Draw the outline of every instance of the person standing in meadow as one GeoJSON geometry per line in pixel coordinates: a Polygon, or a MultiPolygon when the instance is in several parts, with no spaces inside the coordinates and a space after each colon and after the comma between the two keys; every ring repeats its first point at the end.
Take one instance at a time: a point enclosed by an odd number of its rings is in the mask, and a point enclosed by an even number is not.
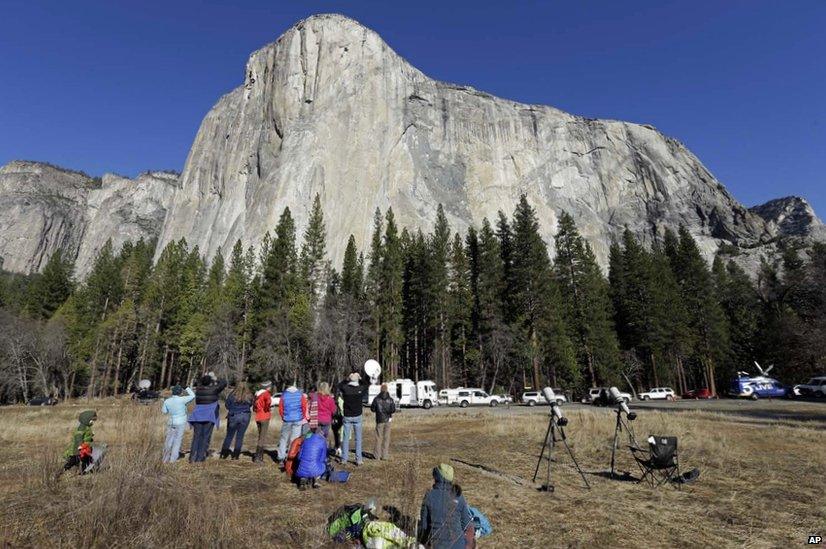
{"type": "Polygon", "coordinates": [[[355,439],[355,463],[358,467],[363,464],[362,447],[362,431],[363,427],[362,408],[362,403],[367,393],[367,386],[359,384],[361,377],[359,373],[354,372],[349,375],[346,383],[341,384],[339,388],[343,403],[343,421],[342,462],[346,463],[349,457],[350,441],[351,433],[355,439]]]}
{"type": "Polygon", "coordinates": [[[329,441],[331,434],[331,427],[333,422],[333,418],[336,412],[336,403],[331,393],[329,383],[323,382],[319,384],[319,389],[314,397],[317,402],[317,413],[318,431],[327,441],[328,447],[330,446],[329,441]]]}
{"type": "Polygon", "coordinates": [[[224,380],[218,381],[214,373],[210,373],[202,377],[195,391],[196,396],[195,400],[196,404],[195,408],[189,417],[189,422],[194,430],[189,459],[190,462],[200,462],[205,461],[208,453],[213,429],[220,425],[218,397],[228,383],[224,380]]]}
{"type": "Polygon", "coordinates": [[[288,447],[292,442],[302,434],[302,425],[309,420],[309,414],[307,398],[295,385],[290,385],[282,395],[279,402],[279,411],[282,423],[278,454],[281,468],[283,469],[288,447]]]}
{"type": "Polygon", "coordinates": [[[228,413],[227,418],[227,432],[223,442],[220,455],[221,459],[225,459],[232,453],[232,460],[238,460],[242,449],[244,437],[250,421],[251,415],[251,408],[253,404],[253,396],[246,383],[240,382],[230,395],[226,399],[225,404],[228,413]],[[230,448],[234,437],[235,439],[235,444],[232,452],[230,448]]]}
{"type": "Polygon", "coordinates": [[[386,384],[382,384],[380,392],[374,399],[371,405],[371,410],[375,414],[376,428],[376,442],[375,459],[380,460],[385,460],[389,458],[390,432],[392,417],[396,410],[395,402],[388,392],[388,388],[386,384]]]}
{"type": "Polygon", "coordinates": [[[260,389],[256,392],[253,406],[253,410],[258,431],[258,436],[255,454],[252,461],[258,463],[263,461],[263,453],[268,429],[272,414],[271,410],[272,406],[272,398],[270,390],[272,384],[269,380],[260,384],[260,389]]]}
{"type": "Polygon", "coordinates": [[[184,389],[179,385],[175,385],[172,389],[172,396],[164,400],[162,407],[162,413],[170,416],[167,425],[166,435],[163,453],[163,463],[169,463],[174,462],[179,458],[180,450],[185,428],[187,423],[187,404],[195,398],[195,394],[191,387],[186,387],[186,395],[182,395],[184,389]]]}

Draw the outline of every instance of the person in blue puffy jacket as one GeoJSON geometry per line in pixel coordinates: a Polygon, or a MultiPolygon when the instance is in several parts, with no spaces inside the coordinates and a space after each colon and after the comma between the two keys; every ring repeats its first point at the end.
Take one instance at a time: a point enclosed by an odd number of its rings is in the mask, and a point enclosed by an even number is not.
{"type": "Polygon", "coordinates": [[[305,490],[307,483],[311,484],[313,488],[318,488],[317,480],[326,472],[327,450],[327,445],[325,437],[313,431],[304,441],[301,446],[298,459],[299,463],[295,475],[298,480],[299,490],[305,490]]]}

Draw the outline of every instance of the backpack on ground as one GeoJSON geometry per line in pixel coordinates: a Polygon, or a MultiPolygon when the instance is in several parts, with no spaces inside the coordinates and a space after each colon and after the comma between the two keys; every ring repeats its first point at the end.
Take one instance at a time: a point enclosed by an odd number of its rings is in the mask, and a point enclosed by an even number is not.
{"type": "Polygon", "coordinates": [[[349,480],[350,476],[349,472],[345,470],[336,470],[331,461],[328,459],[325,472],[321,478],[326,481],[330,483],[345,483],[349,480]]]}
{"type": "Polygon", "coordinates": [[[364,509],[362,505],[346,505],[338,508],[328,519],[327,524],[327,532],[334,542],[339,543],[345,543],[352,540],[361,540],[364,527],[369,520],[369,512],[364,509]]]}
{"type": "Polygon", "coordinates": [[[392,549],[405,548],[415,546],[415,538],[409,536],[396,525],[390,522],[375,520],[367,523],[363,530],[363,541],[367,549],[392,549]]]}
{"type": "Polygon", "coordinates": [[[486,516],[478,509],[468,505],[468,509],[471,515],[472,522],[474,526],[476,538],[486,537],[492,533],[492,525],[486,516]]]}

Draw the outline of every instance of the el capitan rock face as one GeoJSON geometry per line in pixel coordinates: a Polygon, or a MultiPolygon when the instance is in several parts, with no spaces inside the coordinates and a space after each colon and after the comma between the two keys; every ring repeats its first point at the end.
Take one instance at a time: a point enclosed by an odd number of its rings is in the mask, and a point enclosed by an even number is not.
{"type": "Polygon", "coordinates": [[[466,87],[431,80],[395,53],[376,33],[341,15],[318,15],[297,23],[277,40],[250,55],[243,84],[220,99],[203,120],[180,179],[151,173],[143,180],[109,179],[111,191],[90,190],[84,177],[70,172],[6,176],[0,169],[0,199],[14,207],[0,213],[0,253],[7,269],[25,272],[42,268],[51,252],[60,247],[78,256],[78,272],[84,275],[96,250],[112,235],[125,239],[159,234],[158,254],[167,243],[183,238],[211,257],[220,247],[226,251],[238,240],[256,246],[288,205],[302,234],[315,193],[320,194],[325,214],[330,258],[338,268],[350,233],[362,249],[370,239],[374,209],[392,207],[401,226],[431,230],[438,206],[441,202],[454,230],[464,231],[484,217],[494,220],[499,209],[509,215],[523,192],[537,210],[544,238],[552,244],[559,212],[571,213],[604,267],[611,241],[627,227],[649,244],[669,227],[687,226],[709,259],[723,241],[748,248],[752,256],[778,237],[822,238],[822,225],[807,204],[785,199],[749,210],[735,200],[684,145],[644,125],[577,117],[550,107],[515,103],[466,87]]]}
{"type": "Polygon", "coordinates": [[[519,104],[464,87],[431,80],[397,55],[376,33],[341,15],[321,15],[304,20],[249,58],[244,84],[222,98],[204,119],[186,164],[181,183],[161,235],[161,246],[183,237],[210,254],[231,247],[237,239],[255,244],[274,227],[283,208],[289,205],[300,231],[306,223],[314,194],[319,192],[325,211],[329,247],[334,265],[339,265],[350,232],[362,248],[370,238],[374,209],[392,207],[401,226],[430,228],[435,220],[437,203],[442,203],[454,229],[462,231],[486,217],[494,220],[499,209],[509,214],[523,192],[538,211],[545,239],[551,243],[560,210],[571,212],[604,266],[610,243],[626,226],[648,242],[670,227],[687,226],[710,257],[722,240],[752,244],[771,237],[766,221],[737,202],[686,147],[649,127],[624,122],[582,119],[549,107],[519,104]]]}

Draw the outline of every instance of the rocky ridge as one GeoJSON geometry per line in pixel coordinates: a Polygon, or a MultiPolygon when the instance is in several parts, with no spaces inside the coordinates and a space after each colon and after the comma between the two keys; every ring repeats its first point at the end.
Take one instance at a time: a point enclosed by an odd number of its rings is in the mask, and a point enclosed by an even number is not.
{"type": "Polygon", "coordinates": [[[38,162],[14,161],[0,168],[0,255],[5,270],[26,273],[40,271],[54,252],[59,249],[68,257],[76,260],[75,271],[81,277],[88,272],[99,249],[110,239],[117,251],[124,242],[157,238],[178,184],[178,175],[166,172],[147,172],[134,179],[108,174],[97,180],[85,174],[38,162]]]}

